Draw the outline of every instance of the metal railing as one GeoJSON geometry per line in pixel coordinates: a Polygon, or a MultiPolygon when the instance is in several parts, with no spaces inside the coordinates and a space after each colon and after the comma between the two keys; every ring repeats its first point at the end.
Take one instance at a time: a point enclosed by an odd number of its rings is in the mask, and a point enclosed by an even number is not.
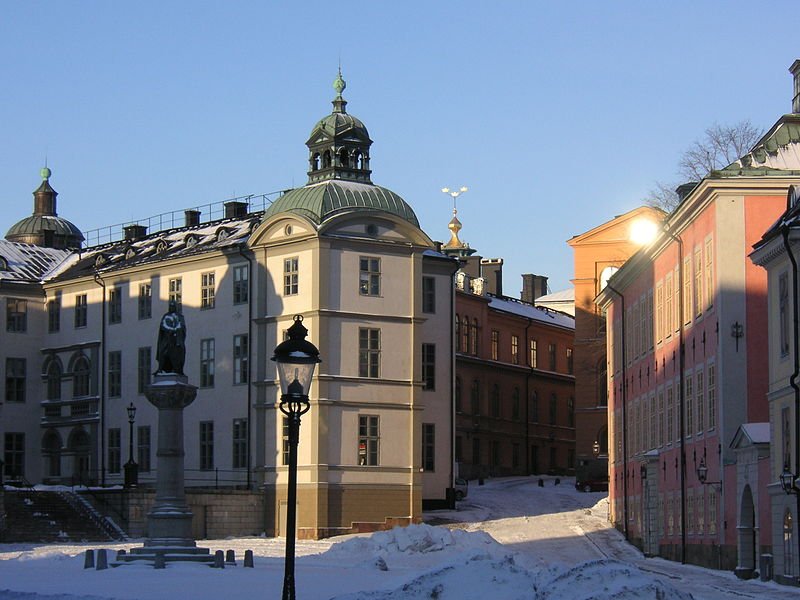
{"type": "Polygon", "coordinates": [[[124,236],[124,228],[130,225],[141,225],[147,228],[148,234],[182,227],[186,226],[186,210],[199,211],[203,217],[201,223],[207,223],[225,218],[225,204],[229,202],[241,202],[247,204],[247,213],[255,213],[266,210],[276,197],[288,190],[282,190],[261,194],[255,194],[233,197],[225,200],[174,211],[167,212],[145,218],[112,225],[90,230],[83,232],[85,237],[84,247],[88,248],[122,240],[124,236]]]}

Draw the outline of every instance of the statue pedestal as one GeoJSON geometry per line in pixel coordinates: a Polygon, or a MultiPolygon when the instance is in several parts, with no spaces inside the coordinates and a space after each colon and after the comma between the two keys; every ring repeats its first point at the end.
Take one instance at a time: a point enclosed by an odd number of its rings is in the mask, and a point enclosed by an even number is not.
{"type": "Polygon", "coordinates": [[[128,562],[133,560],[154,559],[161,555],[165,561],[191,561],[214,562],[207,548],[198,548],[192,534],[192,513],[187,504],[184,486],[184,446],[183,409],[193,402],[197,393],[197,387],[189,384],[186,376],[170,373],[156,373],[152,384],[145,389],[146,398],[158,409],[158,434],[156,496],[154,505],[148,514],[148,531],[143,548],[133,548],[124,560],[128,562]]]}

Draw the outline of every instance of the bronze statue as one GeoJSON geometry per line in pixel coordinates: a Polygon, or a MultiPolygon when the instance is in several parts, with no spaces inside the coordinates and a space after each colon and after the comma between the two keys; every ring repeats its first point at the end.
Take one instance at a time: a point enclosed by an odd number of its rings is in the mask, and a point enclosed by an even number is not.
{"type": "Polygon", "coordinates": [[[170,300],[168,307],[168,312],[163,315],[160,323],[156,357],[158,364],[157,373],[173,373],[184,375],[186,327],[184,316],[178,310],[176,301],[170,300]]]}

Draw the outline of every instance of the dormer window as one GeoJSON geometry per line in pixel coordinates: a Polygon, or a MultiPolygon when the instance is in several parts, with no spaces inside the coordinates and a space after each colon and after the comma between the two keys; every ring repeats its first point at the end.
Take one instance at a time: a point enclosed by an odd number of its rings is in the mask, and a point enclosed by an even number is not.
{"type": "Polygon", "coordinates": [[[163,240],[160,240],[157,244],[156,248],[156,252],[160,254],[165,252],[167,250],[168,246],[167,242],[163,240]]]}
{"type": "Polygon", "coordinates": [[[223,241],[227,239],[230,235],[230,233],[227,229],[223,228],[220,228],[217,232],[217,241],[223,241]]]}
{"type": "Polygon", "coordinates": [[[130,260],[136,256],[136,252],[134,248],[130,247],[131,248],[128,248],[125,254],[125,256],[126,260],[130,260]]]}
{"type": "Polygon", "coordinates": [[[105,255],[101,254],[100,254],[96,257],[95,262],[95,267],[100,267],[106,263],[108,259],[105,255]]]}
{"type": "Polygon", "coordinates": [[[4,257],[0,256],[0,271],[10,271],[7,259],[4,257]]]}
{"type": "Polygon", "coordinates": [[[188,235],[185,239],[186,246],[187,248],[191,248],[195,247],[198,243],[198,237],[193,235],[188,235]]]}

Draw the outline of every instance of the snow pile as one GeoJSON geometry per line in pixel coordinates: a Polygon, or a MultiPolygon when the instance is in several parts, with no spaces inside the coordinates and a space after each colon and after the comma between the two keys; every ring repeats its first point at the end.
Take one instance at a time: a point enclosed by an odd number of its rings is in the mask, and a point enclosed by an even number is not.
{"type": "Polygon", "coordinates": [[[541,573],[537,585],[539,591],[536,600],[561,600],[567,598],[574,600],[636,600],[646,598],[656,600],[692,600],[692,596],[678,590],[669,584],[648,576],[636,567],[614,560],[603,559],[581,563],[565,570],[552,569],[541,573]]]}
{"type": "Polygon", "coordinates": [[[402,554],[412,555],[448,550],[468,551],[473,550],[485,554],[508,554],[506,550],[488,534],[484,532],[468,532],[457,529],[452,530],[441,527],[435,527],[423,524],[404,527],[396,527],[388,531],[377,532],[368,537],[355,537],[335,544],[324,554],[331,557],[338,557],[363,555],[387,557],[402,554]]]}

